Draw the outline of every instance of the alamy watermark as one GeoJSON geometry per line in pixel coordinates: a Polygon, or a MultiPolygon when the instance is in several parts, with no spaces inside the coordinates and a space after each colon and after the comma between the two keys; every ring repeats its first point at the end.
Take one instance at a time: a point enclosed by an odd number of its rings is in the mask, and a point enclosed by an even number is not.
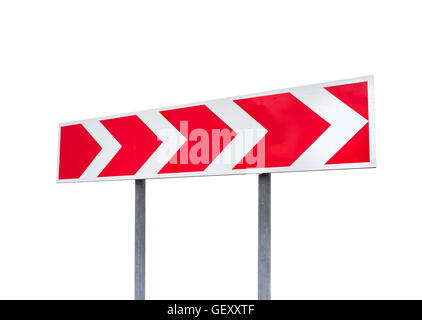
{"type": "Polygon", "coordinates": [[[158,151],[157,159],[161,162],[166,162],[171,156],[170,164],[210,164],[211,162],[226,165],[237,163],[241,164],[245,162],[248,166],[259,167],[263,167],[265,163],[265,129],[239,129],[233,128],[233,130],[216,128],[211,130],[211,134],[206,129],[197,128],[190,130],[188,121],[180,121],[180,133],[170,129],[163,129],[158,133],[165,146],[158,151]],[[178,153],[174,154],[174,145],[181,146],[178,153]],[[251,151],[256,144],[255,152],[251,151]]]}

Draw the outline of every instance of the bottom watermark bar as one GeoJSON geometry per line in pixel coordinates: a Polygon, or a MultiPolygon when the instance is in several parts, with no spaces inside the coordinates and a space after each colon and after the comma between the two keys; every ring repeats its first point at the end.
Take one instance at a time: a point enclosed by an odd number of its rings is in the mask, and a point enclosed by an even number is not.
{"type": "Polygon", "coordinates": [[[371,319],[387,318],[408,319],[414,318],[419,309],[420,301],[407,301],[404,307],[403,301],[357,300],[339,300],[335,301],[325,300],[321,301],[309,300],[305,301],[291,300],[233,300],[229,301],[217,300],[150,300],[128,301],[112,301],[108,300],[98,301],[75,301],[49,301],[0,301],[4,314],[9,306],[12,315],[19,316],[28,315],[29,319],[37,317],[57,319],[64,315],[70,319],[88,318],[99,319],[103,318],[120,319],[129,314],[137,319],[155,320],[160,319],[265,319],[311,319],[319,317],[326,319],[359,319],[363,317],[371,319]],[[417,306],[417,310],[411,309],[417,306]]]}

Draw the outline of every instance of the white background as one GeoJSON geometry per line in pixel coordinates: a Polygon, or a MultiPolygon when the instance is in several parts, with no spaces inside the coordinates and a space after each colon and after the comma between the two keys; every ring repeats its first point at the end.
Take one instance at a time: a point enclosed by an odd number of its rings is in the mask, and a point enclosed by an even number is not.
{"type": "MultiPolygon", "coordinates": [[[[421,29],[419,1],[208,1],[0,1],[0,8],[0,171],[0,299],[129,299],[133,298],[134,230],[134,181],[67,184],[55,184],[58,123],[327,81],[371,74],[375,75],[376,135],[378,169],[272,174],[272,298],[277,299],[323,299],[422,298],[421,124],[422,108],[420,96],[422,66],[421,29]]],[[[257,175],[147,180],[147,299],[219,298],[252,299],[257,298],[257,175]]]]}

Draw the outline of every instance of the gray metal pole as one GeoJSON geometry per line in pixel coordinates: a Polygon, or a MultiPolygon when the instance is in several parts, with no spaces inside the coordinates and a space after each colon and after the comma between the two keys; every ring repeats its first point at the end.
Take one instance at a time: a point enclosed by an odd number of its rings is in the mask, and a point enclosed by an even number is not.
{"type": "Polygon", "coordinates": [[[135,300],[145,300],[145,182],[144,178],[139,180],[135,180],[135,300]]]}
{"type": "Polygon", "coordinates": [[[265,173],[258,176],[259,184],[258,229],[258,300],[271,300],[271,173],[265,173]]]}

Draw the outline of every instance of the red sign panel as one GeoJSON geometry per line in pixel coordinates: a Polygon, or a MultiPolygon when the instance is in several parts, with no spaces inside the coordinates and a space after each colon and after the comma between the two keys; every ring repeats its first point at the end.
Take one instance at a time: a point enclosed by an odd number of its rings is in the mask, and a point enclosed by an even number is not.
{"type": "Polygon", "coordinates": [[[61,124],[59,129],[59,153],[58,182],[90,181],[189,176],[253,173],[375,167],[374,114],[373,77],[359,78],[287,89],[264,93],[215,100],[175,107],[150,110],[129,114],[61,124]]]}

